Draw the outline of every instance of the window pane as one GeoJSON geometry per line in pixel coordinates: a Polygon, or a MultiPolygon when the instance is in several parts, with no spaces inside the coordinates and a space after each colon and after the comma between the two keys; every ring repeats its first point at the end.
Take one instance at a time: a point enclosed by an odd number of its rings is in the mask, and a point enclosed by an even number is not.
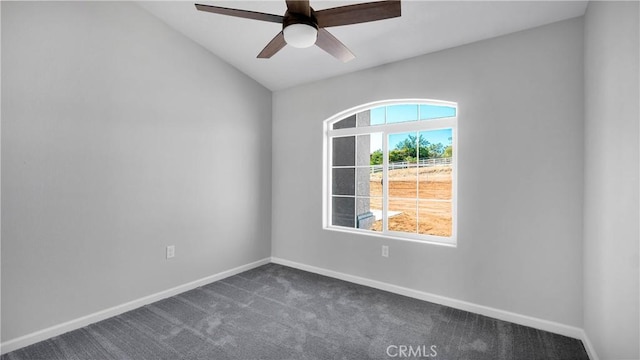
{"type": "Polygon", "coordinates": [[[368,165],[382,165],[383,163],[382,141],[383,137],[383,133],[375,133],[370,135],[369,144],[369,148],[370,152],[368,165]]]}
{"type": "Polygon", "coordinates": [[[356,115],[356,126],[359,127],[366,127],[370,126],[371,118],[371,114],[369,110],[368,110],[361,112],[356,115]]]}
{"type": "Polygon", "coordinates": [[[375,231],[382,231],[382,202],[383,204],[382,198],[376,197],[371,197],[370,200],[370,210],[374,216],[374,222],[370,230],[375,231]]]}
{"type": "Polygon", "coordinates": [[[356,115],[351,115],[353,116],[348,117],[333,124],[333,129],[351,128],[355,128],[356,126],[356,115]]]}
{"type": "Polygon", "coordinates": [[[333,145],[332,149],[333,155],[333,159],[332,166],[351,166],[355,165],[355,136],[349,136],[347,137],[339,137],[333,138],[333,145]]]}
{"type": "Polygon", "coordinates": [[[356,195],[361,196],[370,196],[370,167],[364,168],[356,168],[356,195]]]}
{"type": "Polygon", "coordinates": [[[451,199],[452,193],[452,156],[453,152],[452,143],[452,129],[445,129],[430,131],[423,131],[419,133],[420,144],[419,151],[419,161],[420,165],[419,174],[419,199],[451,199]]]}
{"type": "Polygon", "coordinates": [[[418,135],[417,132],[409,132],[405,133],[400,133],[390,134],[388,137],[388,158],[389,164],[404,162],[415,163],[417,156],[417,139],[418,135]]]}
{"type": "Polygon", "coordinates": [[[374,133],[370,134],[357,136],[357,151],[356,162],[357,166],[381,165],[383,160],[382,145],[382,133],[374,133]]]}
{"type": "Polygon", "coordinates": [[[383,184],[382,179],[382,173],[383,175],[382,167],[374,166],[375,167],[359,168],[356,169],[356,195],[361,196],[367,196],[382,197],[382,188],[383,184]]]}
{"type": "Polygon", "coordinates": [[[355,195],[355,168],[334,168],[332,172],[332,195],[355,195]]]}
{"type": "Polygon", "coordinates": [[[385,107],[379,107],[370,110],[370,124],[373,125],[380,125],[385,123],[385,119],[386,109],[385,107]]]}
{"type": "MultiPolygon", "coordinates": [[[[452,197],[452,165],[430,164],[421,164],[419,170],[419,182],[418,187],[420,199],[435,199],[450,200],[452,197]]],[[[444,159],[431,159],[430,160],[440,161],[444,159]]]]}
{"type": "Polygon", "coordinates": [[[349,197],[332,197],[332,224],[338,226],[355,227],[355,198],[349,197]]]}
{"type": "Polygon", "coordinates": [[[453,150],[452,145],[452,128],[447,128],[443,129],[428,131],[421,131],[419,134],[419,159],[421,160],[437,158],[443,158],[447,157],[451,159],[453,150]]]}
{"type": "Polygon", "coordinates": [[[377,196],[382,197],[382,191],[383,183],[382,179],[383,175],[383,168],[380,166],[373,166],[369,168],[369,192],[370,196],[377,196]]]}
{"type": "Polygon", "coordinates": [[[361,135],[357,136],[357,144],[356,165],[361,166],[367,166],[370,164],[371,152],[370,148],[371,140],[371,133],[366,135],[361,135]]]}
{"type": "Polygon", "coordinates": [[[423,234],[448,237],[452,235],[452,206],[451,202],[443,201],[427,201],[421,200],[419,203],[419,233],[423,234]]]}
{"type": "Polygon", "coordinates": [[[386,124],[412,121],[416,121],[418,118],[418,105],[393,105],[391,106],[387,106],[386,115],[386,124]]]}
{"type": "Polygon", "coordinates": [[[417,221],[416,206],[417,208],[416,200],[404,200],[390,199],[388,203],[388,210],[387,214],[388,218],[388,231],[397,231],[413,233],[417,233],[417,221]]]}
{"type": "Polygon", "coordinates": [[[452,107],[432,105],[420,105],[420,119],[422,120],[429,119],[433,119],[447,117],[454,117],[456,114],[456,109],[452,107]]]}
{"type": "Polygon", "coordinates": [[[377,220],[381,220],[382,218],[382,211],[383,201],[381,197],[371,197],[370,200],[370,211],[372,211],[377,220]]]}
{"type": "Polygon", "coordinates": [[[395,164],[389,166],[388,177],[388,197],[405,198],[417,198],[417,165],[415,164],[395,164]]]}
{"type": "Polygon", "coordinates": [[[371,229],[375,221],[375,216],[371,210],[371,199],[367,197],[356,197],[356,227],[361,229],[365,229],[367,230],[371,229]]]}

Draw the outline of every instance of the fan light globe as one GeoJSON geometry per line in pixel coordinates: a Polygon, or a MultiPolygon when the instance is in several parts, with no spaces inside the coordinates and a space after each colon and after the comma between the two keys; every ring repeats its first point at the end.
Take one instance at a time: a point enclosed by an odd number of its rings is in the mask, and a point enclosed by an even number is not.
{"type": "Polygon", "coordinates": [[[297,48],[305,48],[313,46],[315,44],[317,37],[317,29],[312,26],[304,24],[291,24],[284,28],[283,32],[284,38],[287,44],[297,48]]]}

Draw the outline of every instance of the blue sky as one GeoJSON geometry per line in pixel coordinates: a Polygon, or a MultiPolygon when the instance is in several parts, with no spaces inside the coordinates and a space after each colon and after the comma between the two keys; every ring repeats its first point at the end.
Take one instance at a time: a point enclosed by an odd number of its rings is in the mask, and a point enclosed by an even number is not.
{"type": "Polygon", "coordinates": [[[404,105],[394,105],[375,108],[371,110],[371,125],[378,125],[386,123],[394,123],[430,119],[455,116],[456,112],[456,109],[452,107],[432,105],[402,104],[404,105]]]}
{"type": "MultiPolygon", "coordinates": [[[[371,125],[378,125],[388,123],[395,123],[421,120],[434,119],[455,116],[457,110],[452,107],[431,105],[405,104],[380,107],[371,109],[371,125]]],[[[446,146],[452,142],[448,139],[452,136],[452,129],[440,129],[421,133],[429,142],[434,144],[441,143],[446,146]]],[[[401,134],[391,134],[389,137],[389,149],[394,149],[398,143],[402,142],[406,138],[409,133],[403,133],[401,134]]],[[[371,134],[371,152],[382,148],[382,139],[381,134],[371,134]]]]}

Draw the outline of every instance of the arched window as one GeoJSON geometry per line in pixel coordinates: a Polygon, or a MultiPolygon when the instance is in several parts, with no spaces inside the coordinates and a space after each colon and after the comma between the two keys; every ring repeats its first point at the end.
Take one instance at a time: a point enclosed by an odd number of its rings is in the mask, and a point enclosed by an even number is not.
{"type": "Polygon", "coordinates": [[[425,241],[456,245],[456,239],[457,105],[451,101],[413,100],[391,100],[365,105],[345,111],[326,120],[324,126],[324,179],[323,222],[325,229],[360,233],[409,240],[425,241]]]}

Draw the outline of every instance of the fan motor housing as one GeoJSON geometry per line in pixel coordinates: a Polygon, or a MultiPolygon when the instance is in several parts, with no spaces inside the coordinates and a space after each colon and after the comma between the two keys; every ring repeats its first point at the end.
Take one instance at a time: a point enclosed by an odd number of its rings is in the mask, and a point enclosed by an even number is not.
{"type": "Polygon", "coordinates": [[[317,20],[315,14],[315,12],[311,7],[310,12],[310,16],[308,17],[304,15],[295,13],[291,13],[286,10],[283,21],[283,29],[290,25],[295,24],[302,24],[311,26],[318,29],[317,20]]]}

